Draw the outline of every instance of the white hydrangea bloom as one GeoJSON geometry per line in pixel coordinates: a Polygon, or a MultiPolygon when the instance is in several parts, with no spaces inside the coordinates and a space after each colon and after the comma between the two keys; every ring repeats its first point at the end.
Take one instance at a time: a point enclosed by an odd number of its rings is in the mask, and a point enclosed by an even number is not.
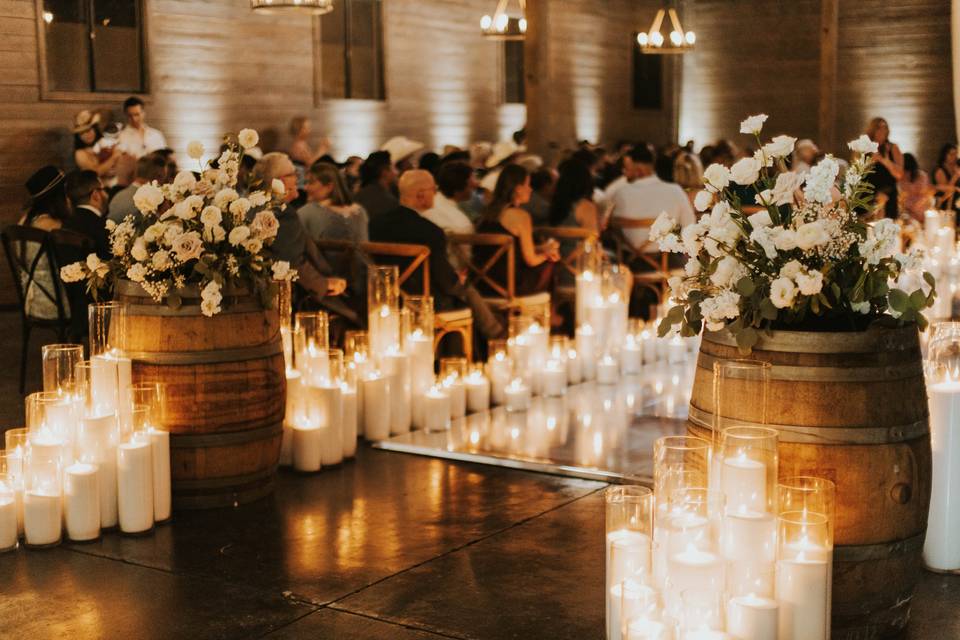
{"type": "Polygon", "coordinates": [[[83,262],[75,262],[61,268],[60,272],[60,276],[63,281],[67,283],[79,282],[86,277],[86,270],[83,262]]]}
{"type": "Polygon", "coordinates": [[[722,291],[714,296],[706,298],[701,304],[700,309],[708,330],[715,331],[723,329],[726,320],[736,319],[740,314],[739,306],[740,295],[734,291],[728,289],[722,291]]]}
{"type": "Polygon", "coordinates": [[[839,171],[839,163],[829,154],[811,169],[806,179],[806,185],[804,191],[804,197],[809,201],[824,204],[829,204],[833,197],[832,191],[839,171]]]}

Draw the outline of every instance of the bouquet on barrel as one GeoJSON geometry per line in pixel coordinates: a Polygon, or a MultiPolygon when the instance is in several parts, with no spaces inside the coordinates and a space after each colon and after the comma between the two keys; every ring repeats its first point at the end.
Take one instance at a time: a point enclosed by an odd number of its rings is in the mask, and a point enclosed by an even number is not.
{"type": "Polygon", "coordinates": [[[805,174],[788,170],[785,159],[792,153],[796,139],[782,134],[764,145],[759,136],[766,115],[751,116],[741,123],[741,132],[754,135],[759,148],[753,156],[739,160],[729,168],[719,164],[709,165],[704,174],[705,189],[696,195],[695,206],[703,214],[698,222],[681,229],[674,219],[662,213],[651,228],[651,238],[663,251],[687,254],[685,274],[669,279],[674,303],[658,329],[663,336],[677,327],[684,336],[699,334],[704,324],[709,331],[730,330],[741,350],[749,350],[757,343],[760,331],[777,329],[846,331],[864,329],[874,321],[927,326],[922,311],[934,303],[935,278],[919,270],[919,256],[899,252],[899,226],[889,219],[866,224],[857,214],[867,210],[873,187],[864,179],[871,171],[871,157],[878,145],[864,136],[847,144],[857,156],[839,179],[841,164],[829,154],[805,174]],[[756,204],[760,210],[748,215],[743,207],[756,204]]]}
{"type": "Polygon", "coordinates": [[[244,289],[258,295],[265,308],[271,308],[276,294],[275,280],[291,277],[289,263],[272,260],[264,251],[276,238],[279,225],[272,208],[283,208],[284,184],[278,179],[242,195],[236,190],[242,149],[249,149],[259,143],[256,131],[244,128],[215,161],[202,165],[203,145],[195,140],[187,145],[187,154],[198,163],[200,172],[179,171],[172,183],[160,185],[155,182],[142,185],[134,194],[134,203],[141,215],[128,217],[119,224],[108,222],[112,254],[108,262],[91,253],[84,262],[74,263],[61,268],[61,278],[66,282],[86,281],[94,298],[102,288],[111,288],[117,280],[127,279],[138,284],[157,302],[177,309],[182,305],[181,292],[187,286],[195,286],[200,290],[202,314],[209,317],[221,313],[224,291],[244,289]]]}

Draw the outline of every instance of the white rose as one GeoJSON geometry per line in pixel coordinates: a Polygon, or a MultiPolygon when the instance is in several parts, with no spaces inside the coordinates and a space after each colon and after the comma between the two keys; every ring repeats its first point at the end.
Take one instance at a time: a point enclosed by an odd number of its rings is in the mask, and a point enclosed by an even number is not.
{"type": "Polygon", "coordinates": [[[153,256],[151,261],[152,265],[155,270],[164,271],[168,269],[172,265],[169,252],[165,250],[158,250],[153,256]]]}
{"type": "Polygon", "coordinates": [[[710,206],[714,196],[708,191],[702,190],[697,193],[694,201],[694,205],[697,211],[706,211],[710,206]]]}
{"type": "Polygon", "coordinates": [[[246,128],[240,131],[238,135],[238,141],[244,149],[249,149],[256,146],[259,140],[258,134],[255,130],[246,128]]]}
{"type": "Polygon", "coordinates": [[[271,183],[271,191],[275,196],[281,197],[285,195],[286,189],[284,184],[282,180],[274,178],[271,183]]]}
{"type": "Polygon", "coordinates": [[[278,261],[273,263],[272,268],[272,275],[275,280],[286,280],[290,276],[291,270],[289,262],[285,261],[278,261]]]}
{"type": "Polygon", "coordinates": [[[222,299],[221,288],[219,284],[216,281],[212,280],[201,290],[201,298],[205,300],[214,300],[218,302],[222,299]]]}
{"type": "Polygon", "coordinates": [[[742,121],[740,125],[740,132],[746,134],[752,134],[756,135],[759,134],[765,121],[769,117],[765,114],[758,114],[749,117],[742,121]]]}
{"type": "Polygon", "coordinates": [[[175,178],[173,184],[176,189],[181,192],[187,192],[192,190],[196,184],[196,179],[192,172],[188,171],[179,171],[175,178]]]}
{"type": "Polygon", "coordinates": [[[162,222],[156,222],[149,227],[144,231],[143,238],[147,243],[154,242],[164,235],[167,225],[162,222]]]}
{"type": "Polygon", "coordinates": [[[244,225],[233,228],[229,233],[228,240],[231,245],[236,246],[240,244],[250,236],[250,228],[244,225]]]}
{"type": "Polygon", "coordinates": [[[806,273],[799,273],[796,277],[796,282],[802,295],[816,295],[822,290],[823,282],[823,273],[817,270],[811,270],[806,273]]]}
{"type": "Polygon", "coordinates": [[[172,246],[172,250],[181,264],[192,259],[199,258],[203,249],[203,242],[198,232],[188,232],[178,235],[172,246]]]}
{"type": "Polygon", "coordinates": [[[221,311],[220,303],[212,300],[201,300],[201,311],[204,316],[211,317],[215,315],[221,311]]]}
{"type": "Polygon", "coordinates": [[[213,226],[221,224],[223,218],[221,209],[219,207],[211,205],[204,208],[200,215],[200,221],[205,226],[213,226]]]}
{"type": "Polygon", "coordinates": [[[710,275],[710,279],[713,284],[719,287],[724,288],[733,286],[738,279],[744,275],[745,270],[741,264],[734,258],[730,256],[725,256],[718,262],[714,273],[710,275]]]}
{"type": "Polygon", "coordinates": [[[723,328],[725,321],[737,318],[740,314],[739,305],[740,299],[740,295],[731,290],[725,290],[712,297],[709,297],[703,300],[700,307],[701,312],[709,330],[715,331],[723,328]]]}
{"type": "Polygon", "coordinates": [[[756,227],[751,233],[750,240],[758,244],[764,251],[764,253],[768,259],[772,260],[777,257],[777,251],[773,237],[772,230],[768,227],[756,227]]]}
{"type": "Polygon", "coordinates": [[[196,215],[195,211],[186,200],[176,203],[172,209],[173,215],[180,219],[187,220],[193,219],[196,215]]]}
{"type": "Polygon", "coordinates": [[[775,280],[771,283],[770,298],[775,307],[780,308],[785,308],[789,307],[793,304],[796,294],[795,286],[792,280],[782,277],[775,280]]]}
{"type": "Polygon", "coordinates": [[[97,255],[92,253],[87,256],[86,261],[86,265],[88,270],[92,272],[96,272],[101,265],[101,261],[97,255]]]}
{"type": "Polygon", "coordinates": [[[134,263],[131,267],[127,269],[126,274],[128,278],[134,282],[141,282],[145,279],[147,271],[143,264],[139,263],[134,263]]]}
{"type": "Polygon", "coordinates": [[[777,227],[773,229],[773,237],[776,248],[781,251],[788,251],[797,247],[797,241],[796,232],[791,229],[786,229],[782,227],[777,227]]]}
{"type": "Polygon", "coordinates": [[[748,157],[738,161],[731,167],[730,172],[733,181],[740,185],[751,185],[759,179],[760,164],[755,157],[748,157]]]}
{"type": "Polygon", "coordinates": [[[758,163],[759,166],[764,167],[772,167],[774,163],[774,158],[771,156],[765,153],[766,146],[754,152],[753,157],[758,163]]]}
{"type": "Polygon", "coordinates": [[[762,206],[766,206],[772,204],[773,200],[772,191],[767,188],[759,193],[755,197],[755,203],[762,206]]]}
{"type": "Polygon", "coordinates": [[[204,153],[205,149],[203,144],[199,141],[193,140],[195,141],[191,141],[187,144],[186,151],[187,155],[192,159],[196,160],[200,160],[204,153]]]}
{"type": "Polygon", "coordinates": [[[878,150],[878,143],[874,142],[866,134],[861,134],[858,139],[848,142],[848,147],[854,152],[862,154],[876,153],[878,150]]]}
{"type": "Polygon", "coordinates": [[[229,211],[235,216],[237,220],[241,220],[244,218],[251,208],[251,204],[249,200],[241,197],[229,204],[229,211]]]}
{"type": "Polygon", "coordinates": [[[148,183],[139,187],[135,193],[133,198],[134,204],[139,211],[145,214],[154,213],[163,202],[164,198],[162,190],[153,183],[148,183]]]}
{"type": "Polygon", "coordinates": [[[705,188],[709,191],[716,192],[724,189],[730,184],[730,171],[724,166],[715,162],[705,169],[704,176],[705,188]]]}
{"type": "Polygon", "coordinates": [[[681,232],[681,238],[686,253],[691,256],[696,256],[699,252],[702,246],[702,236],[705,231],[704,226],[700,223],[697,223],[685,226],[681,232]]]}
{"type": "Polygon", "coordinates": [[[779,206],[789,204],[793,202],[795,192],[803,184],[803,177],[795,172],[785,172],[778,175],[773,190],[773,196],[775,204],[779,206]]]}
{"type": "Polygon", "coordinates": [[[266,210],[257,213],[250,225],[252,230],[259,239],[264,240],[268,240],[276,237],[279,229],[279,223],[276,217],[272,211],[266,210]]]}
{"type": "Polygon", "coordinates": [[[676,222],[673,217],[669,215],[666,211],[662,211],[658,216],[650,228],[649,235],[650,242],[661,242],[671,235],[676,226],[676,222]]]}
{"type": "Polygon", "coordinates": [[[252,255],[256,255],[262,250],[263,244],[262,240],[258,238],[249,238],[242,242],[241,246],[252,255]]]}
{"type": "Polygon", "coordinates": [[[86,274],[83,262],[75,262],[61,268],[60,275],[62,280],[67,283],[78,282],[84,279],[86,274]]]}
{"type": "Polygon", "coordinates": [[[813,222],[805,223],[798,228],[796,234],[796,243],[799,248],[805,251],[808,251],[819,245],[829,242],[830,238],[821,221],[819,220],[813,222]]]}
{"type": "Polygon", "coordinates": [[[764,210],[748,216],[748,221],[752,228],[768,227],[772,225],[772,223],[769,212],[770,211],[764,210]]]}
{"type": "Polygon", "coordinates": [[[266,204],[269,200],[269,196],[262,191],[257,191],[250,193],[247,197],[253,207],[260,207],[266,204]]]}
{"type": "Polygon", "coordinates": [[[782,135],[774,137],[770,143],[764,145],[763,150],[766,155],[772,158],[778,158],[785,157],[792,153],[797,139],[793,137],[785,135],[782,135]]]}
{"type": "Polygon", "coordinates": [[[228,206],[232,202],[238,199],[239,197],[238,193],[233,188],[224,188],[215,195],[213,200],[213,204],[222,210],[228,206]]]}
{"type": "Polygon", "coordinates": [[[795,260],[791,260],[784,265],[779,272],[779,276],[788,278],[795,280],[798,274],[800,274],[803,270],[803,265],[795,260]]]}
{"type": "Polygon", "coordinates": [[[130,251],[131,255],[136,261],[141,262],[147,260],[148,254],[145,241],[141,238],[137,238],[134,243],[130,251]]]}

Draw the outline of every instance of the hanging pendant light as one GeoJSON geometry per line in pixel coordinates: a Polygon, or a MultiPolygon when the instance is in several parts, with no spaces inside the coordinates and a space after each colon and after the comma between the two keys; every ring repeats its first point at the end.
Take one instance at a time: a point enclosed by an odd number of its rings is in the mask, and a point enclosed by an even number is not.
{"type": "Polygon", "coordinates": [[[511,0],[499,0],[496,9],[492,16],[488,15],[482,16],[480,23],[482,35],[487,38],[498,40],[525,40],[527,26],[526,13],[526,0],[517,0],[517,9],[511,12],[510,8],[511,0]]]}
{"type": "Polygon", "coordinates": [[[287,12],[298,12],[307,13],[315,15],[322,15],[333,11],[333,0],[250,0],[251,9],[255,12],[265,14],[287,12]]]}
{"type": "Polygon", "coordinates": [[[692,31],[684,31],[675,8],[659,9],[648,32],[642,32],[637,35],[637,42],[640,46],[643,54],[679,54],[686,53],[692,50],[696,42],[696,34],[692,31]],[[661,32],[661,28],[665,15],[669,15],[672,28],[667,39],[661,32]]]}

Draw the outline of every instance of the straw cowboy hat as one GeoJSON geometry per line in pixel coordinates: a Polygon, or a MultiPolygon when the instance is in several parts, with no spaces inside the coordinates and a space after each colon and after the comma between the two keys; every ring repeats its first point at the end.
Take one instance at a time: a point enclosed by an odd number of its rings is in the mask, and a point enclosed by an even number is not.
{"type": "Polygon", "coordinates": [[[485,167],[492,168],[497,166],[512,156],[525,150],[524,148],[518,145],[512,140],[505,140],[493,144],[492,153],[485,159],[485,167]]]}
{"type": "Polygon", "coordinates": [[[78,134],[88,130],[94,127],[100,122],[100,118],[99,114],[88,110],[82,110],[74,117],[74,124],[72,129],[73,133],[78,134]]]}
{"type": "Polygon", "coordinates": [[[424,144],[407,138],[403,135],[392,138],[382,145],[380,149],[389,153],[391,158],[391,163],[396,164],[409,157],[418,151],[424,148],[424,144]]]}

